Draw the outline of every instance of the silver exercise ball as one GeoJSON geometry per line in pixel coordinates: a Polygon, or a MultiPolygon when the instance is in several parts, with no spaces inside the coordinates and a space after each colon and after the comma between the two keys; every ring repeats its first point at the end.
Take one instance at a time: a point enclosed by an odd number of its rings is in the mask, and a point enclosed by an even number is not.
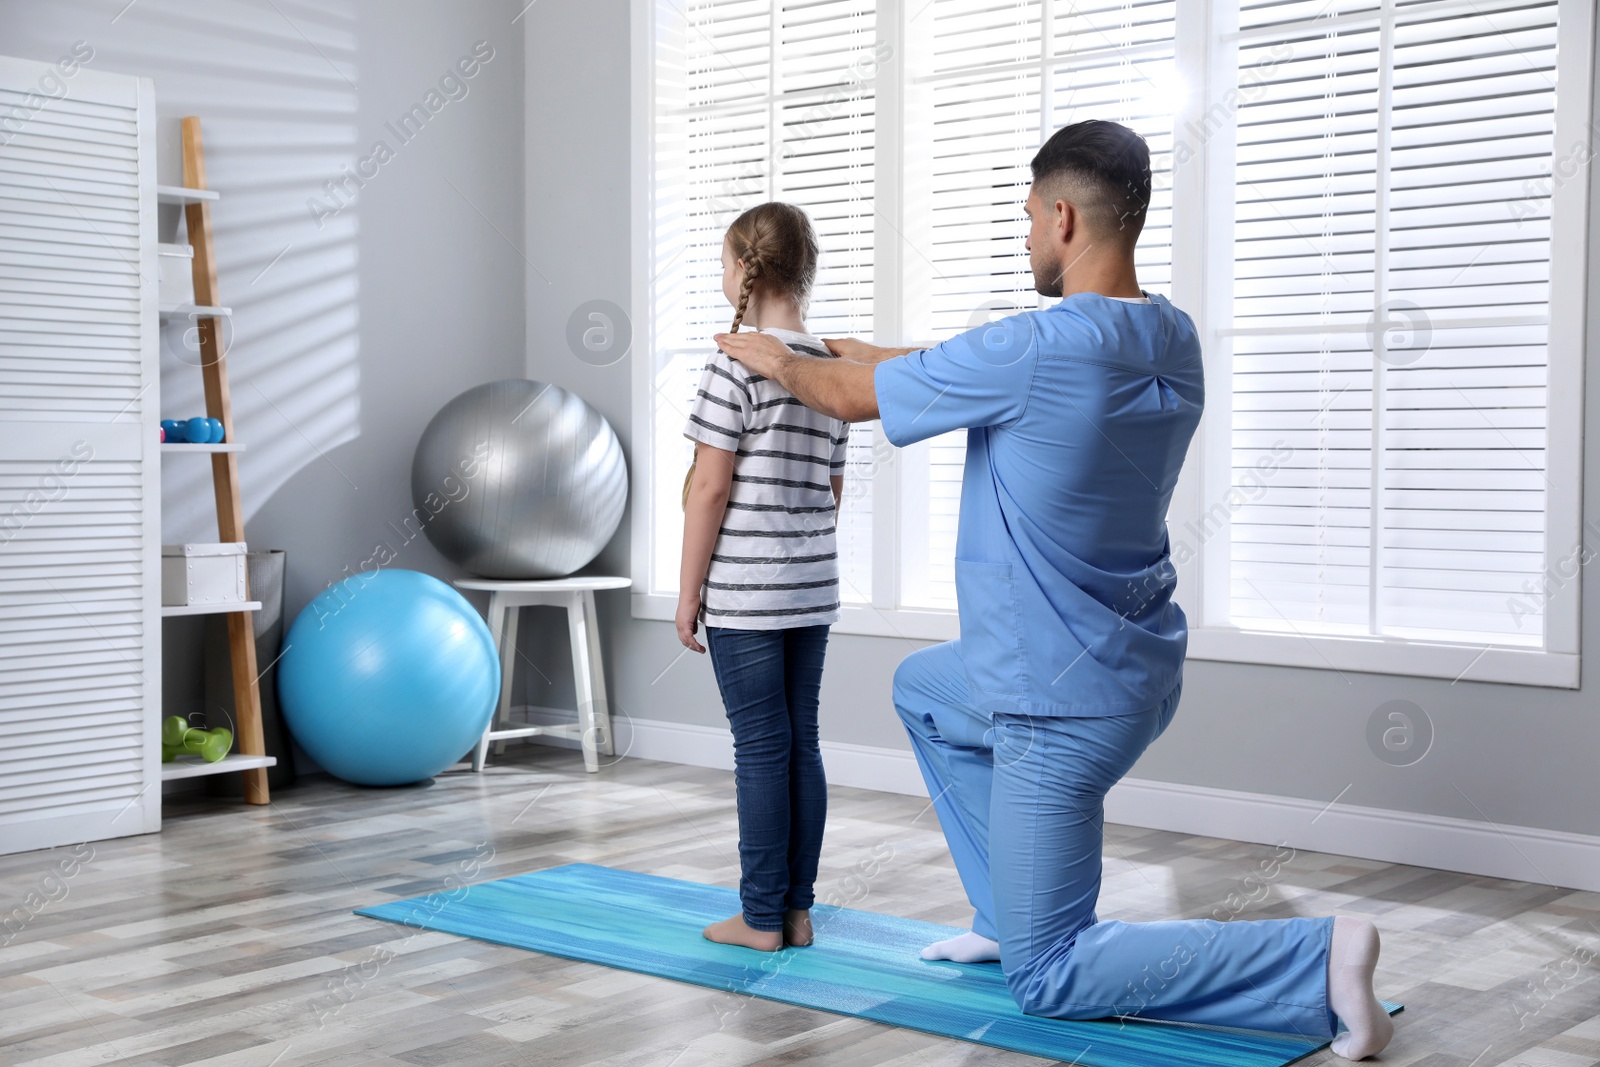
{"type": "Polygon", "coordinates": [[[488,383],[466,391],[447,403],[426,427],[415,452],[411,475],[412,498],[428,538],[443,555],[480,577],[510,579],[552,578],[568,575],[592,560],[612,537],[621,520],[627,495],[627,471],[620,442],[603,416],[574,393],[541,381],[514,379],[488,383]]]}

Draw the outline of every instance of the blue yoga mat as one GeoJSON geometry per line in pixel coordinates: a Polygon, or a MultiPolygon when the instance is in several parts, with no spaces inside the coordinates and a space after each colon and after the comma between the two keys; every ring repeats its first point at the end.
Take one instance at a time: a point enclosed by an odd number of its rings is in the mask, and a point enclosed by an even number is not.
{"type": "Polygon", "coordinates": [[[817,944],[770,954],[705,941],[702,927],[740,910],[736,890],[585,864],[575,864],[479,884],[448,894],[433,894],[356,910],[361,915],[835,1013],[1091,1067],[1281,1067],[1328,1044],[1284,1035],[1144,1021],[1062,1021],[1023,1015],[1010,997],[998,965],[922,961],[921,947],[959,932],[945,926],[819,904],[812,912],[817,944]]]}

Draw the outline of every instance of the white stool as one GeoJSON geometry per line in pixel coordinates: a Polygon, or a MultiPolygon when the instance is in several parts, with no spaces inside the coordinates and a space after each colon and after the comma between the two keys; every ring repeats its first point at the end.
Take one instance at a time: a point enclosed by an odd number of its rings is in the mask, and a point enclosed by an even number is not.
{"type": "Polygon", "coordinates": [[[598,754],[614,754],[603,672],[594,597],[595,590],[630,588],[630,579],[610,576],[576,577],[543,580],[462,579],[453,582],[458,588],[490,592],[487,621],[500,654],[502,673],[500,695],[496,711],[475,750],[471,766],[474,772],[482,771],[490,741],[544,735],[579,740],[587,772],[599,771],[598,754]],[[513,668],[517,655],[517,628],[520,607],[537,605],[566,607],[577,701],[577,723],[540,726],[510,726],[513,668]]]}

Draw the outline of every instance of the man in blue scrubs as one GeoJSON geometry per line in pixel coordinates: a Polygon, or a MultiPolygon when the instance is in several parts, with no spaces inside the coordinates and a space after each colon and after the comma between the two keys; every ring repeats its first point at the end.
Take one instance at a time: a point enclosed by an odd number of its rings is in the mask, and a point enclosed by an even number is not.
{"type": "Polygon", "coordinates": [[[924,958],[1000,962],[1015,1000],[1027,1013],[1070,1019],[1132,1016],[1333,1037],[1336,1053],[1357,1060],[1386,1046],[1393,1026],[1371,991],[1379,939],[1370,922],[1344,918],[1134,923],[1098,920],[1104,795],[1169,724],[1180,697],[1187,630],[1177,603],[1165,524],[1167,507],[1203,406],[1203,365],[1195,327],[1187,315],[1137,285],[1133,256],[1150,192],[1149,154],[1142,137],[1114,123],[1091,120],[1058,130],[1032,161],[1029,250],[1037,291],[1061,303],[983,326],[925,350],[888,350],[853,341],[828,342],[840,360],[800,356],[759,332],[716,337],[724,352],[783,385],[813,409],[854,422],[880,418],[886,438],[899,447],[962,427],[969,431],[955,564],[961,638],[911,654],[895,673],[894,694],[975,915],[971,932],[925,949],[924,958]]]}

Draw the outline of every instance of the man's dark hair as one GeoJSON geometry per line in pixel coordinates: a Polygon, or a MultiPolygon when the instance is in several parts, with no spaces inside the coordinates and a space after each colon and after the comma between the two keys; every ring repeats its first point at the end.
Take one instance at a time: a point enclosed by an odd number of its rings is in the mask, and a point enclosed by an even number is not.
{"type": "Polygon", "coordinates": [[[1047,140],[1030,163],[1034,185],[1047,206],[1059,198],[1069,201],[1084,214],[1092,231],[1108,240],[1120,240],[1131,248],[1142,230],[1151,193],[1149,146],[1139,134],[1117,123],[1103,120],[1087,120],[1063,127],[1047,140]]]}

